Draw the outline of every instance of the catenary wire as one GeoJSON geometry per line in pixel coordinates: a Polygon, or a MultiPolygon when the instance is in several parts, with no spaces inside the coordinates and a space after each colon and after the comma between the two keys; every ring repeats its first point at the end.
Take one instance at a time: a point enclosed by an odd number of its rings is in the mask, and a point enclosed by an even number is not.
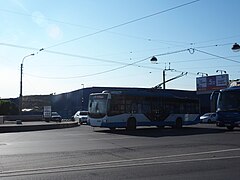
{"type": "MultiPolygon", "coordinates": [[[[147,60],[151,58],[153,56],[149,57],[136,61],[132,63],[126,64],[122,66],[108,70],[96,73],[86,75],[82,75],[67,77],[51,77],[37,76],[29,74],[26,75],[37,77],[39,78],[52,79],[68,79],[81,78],[86,77],[99,75],[107,73],[121,69],[125,68],[129,66],[135,65],[139,63],[147,60]]],[[[154,55],[157,56],[163,56],[173,54],[179,53],[187,51],[189,51],[189,49],[183,49],[185,50],[180,50],[166,53],[154,55]]]]}
{"type": "Polygon", "coordinates": [[[65,44],[75,41],[79,40],[80,39],[95,35],[103,32],[123,26],[139,21],[145,19],[158,15],[164,13],[180,8],[197,2],[201,0],[195,0],[190,2],[189,2],[170,8],[169,8],[165,10],[160,11],[146,16],[132,20],[131,20],[127,22],[123,23],[110,27],[97,31],[96,32],[85,35],[75,38],[74,38],[70,40],[58,43],[45,48],[43,49],[47,49],[59,46],[65,44]]]}
{"type": "Polygon", "coordinates": [[[240,61],[238,61],[228,58],[214,54],[204,51],[194,48],[194,50],[202,53],[205,54],[219,58],[229,61],[237,63],[240,63],[240,61]]]}

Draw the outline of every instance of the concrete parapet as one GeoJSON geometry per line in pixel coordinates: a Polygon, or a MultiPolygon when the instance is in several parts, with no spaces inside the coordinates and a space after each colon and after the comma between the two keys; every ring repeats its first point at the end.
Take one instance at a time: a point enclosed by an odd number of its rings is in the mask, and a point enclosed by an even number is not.
{"type": "Polygon", "coordinates": [[[24,124],[16,124],[4,125],[0,125],[0,133],[18,132],[31,131],[47,130],[54,129],[69,128],[79,126],[78,122],[64,122],[60,123],[46,123],[34,124],[28,123],[24,124]]]}
{"type": "Polygon", "coordinates": [[[0,116],[0,124],[4,124],[4,121],[13,121],[20,120],[25,122],[36,121],[42,121],[43,119],[42,115],[4,115],[0,116]]]}

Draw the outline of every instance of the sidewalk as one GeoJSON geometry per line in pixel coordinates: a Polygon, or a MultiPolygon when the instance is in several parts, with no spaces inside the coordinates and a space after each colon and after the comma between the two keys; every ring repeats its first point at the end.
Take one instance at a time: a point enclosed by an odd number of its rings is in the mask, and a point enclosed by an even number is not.
{"type": "Polygon", "coordinates": [[[0,133],[18,132],[32,131],[47,130],[54,129],[69,128],[79,126],[78,122],[74,121],[62,121],[61,123],[55,122],[49,122],[49,123],[42,121],[38,121],[34,122],[22,122],[22,124],[10,123],[0,124],[0,133]]]}

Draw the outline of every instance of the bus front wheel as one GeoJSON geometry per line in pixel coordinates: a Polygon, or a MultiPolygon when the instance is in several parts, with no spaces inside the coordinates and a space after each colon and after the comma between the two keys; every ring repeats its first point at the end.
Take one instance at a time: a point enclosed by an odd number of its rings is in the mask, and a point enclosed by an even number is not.
{"type": "Polygon", "coordinates": [[[134,118],[129,118],[127,122],[127,128],[126,126],[127,131],[131,131],[136,130],[136,119],[134,118]]]}
{"type": "Polygon", "coordinates": [[[181,118],[177,118],[176,121],[176,123],[175,128],[178,129],[182,128],[182,119],[181,118]]]}
{"type": "Polygon", "coordinates": [[[227,129],[231,131],[234,129],[234,126],[227,126],[227,129]]]}

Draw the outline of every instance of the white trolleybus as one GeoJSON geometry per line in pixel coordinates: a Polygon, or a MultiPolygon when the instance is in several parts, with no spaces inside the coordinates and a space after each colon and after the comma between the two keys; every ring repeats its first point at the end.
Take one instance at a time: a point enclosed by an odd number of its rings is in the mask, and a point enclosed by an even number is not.
{"type": "Polygon", "coordinates": [[[190,125],[199,123],[199,101],[197,97],[194,92],[190,91],[171,90],[151,89],[138,89],[140,90],[132,89],[127,90],[120,90],[104,91],[101,93],[94,93],[90,94],[89,99],[88,109],[89,113],[89,124],[94,127],[105,127],[114,130],[117,128],[125,128],[128,130],[135,130],[137,126],[156,126],[162,128],[165,126],[169,126],[181,129],[182,125],[190,125]]]}

